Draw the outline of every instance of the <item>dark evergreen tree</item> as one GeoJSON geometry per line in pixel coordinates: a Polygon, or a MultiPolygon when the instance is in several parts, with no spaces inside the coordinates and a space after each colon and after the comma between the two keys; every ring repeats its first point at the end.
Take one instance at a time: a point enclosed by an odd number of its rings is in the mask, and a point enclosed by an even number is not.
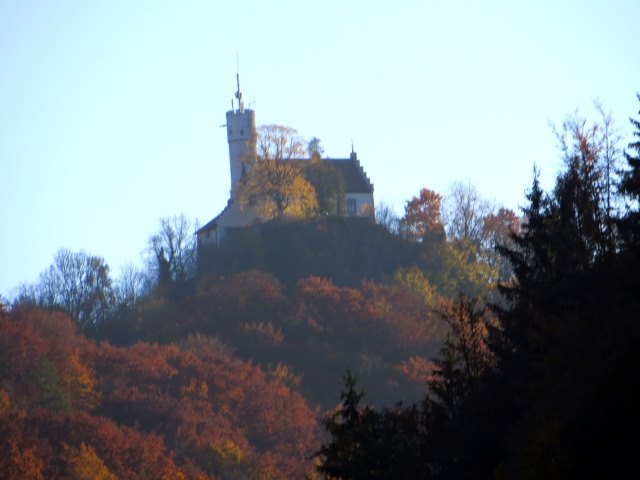
{"type": "Polygon", "coordinates": [[[364,391],[358,392],[356,388],[357,379],[348,369],[344,378],[345,390],[341,393],[342,407],[337,411],[323,420],[324,427],[331,436],[331,442],[322,446],[316,455],[322,461],[317,471],[327,478],[345,479],[353,479],[362,478],[361,474],[367,467],[364,463],[361,441],[363,426],[363,421],[369,414],[368,410],[361,411],[359,404],[364,396],[364,391]]]}
{"type": "MultiPolygon", "coordinates": [[[[623,175],[621,185],[621,191],[631,202],[630,210],[620,224],[623,239],[628,245],[640,243],[640,231],[637,226],[640,225],[640,214],[638,206],[640,199],[640,120],[629,118],[634,129],[633,134],[634,140],[628,144],[629,151],[625,151],[625,157],[628,163],[629,168],[623,175]]],[[[640,92],[637,96],[640,102],[640,92]]]]}
{"type": "MultiPolygon", "coordinates": [[[[514,267],[516,284],[501,288],[508,301],[508,307],[499,311],[501,328],[494,332],[492,347],[498,358],[499,374],[506,386],[501,400],[513,416],[506,422],[517,427],[502,427],[512,449],[501,464],[507,475],[528,478],[569,478],[610,476],[630,459],[624,455],[628,446],[623,438],[634,430],[627,423],[621,424],[616,419],[619,414],[629,419],[638,417],[628,399],[637,383],[638,356],[629,342],[638,340],[638,303],[634,293],[638,269],[637,256],[630,257],[625,250],[637,248],[637,237],[630,236],[623,248],[617,237],[606,238],[607,226],[597,183],[584,149],[570,157],[565,170],[559,176],[553,194],[545,198],[535,178],[529,197],[530,203],[521,235],[514,238],[515,248],[503,251],[514,267]]],[[[631,211],[621,224],[631,232],[638,226],[631,211]]]]}
{"type": "Polygon", "coordinates": [[[306,179],[311,183],[315,190],[318,204],[318,211],[320,215],[340,216],[346,214],[345,181],[340,171],[330,163],[321,159],[317,154],[308,162],[304,162],[304,171],[306,179]]]}
{"type": "MultiPolygon", "coordinates": [[[[575,130],[576,150],[566,150],[565,168],[559,175],[554,189],[548,196],[542,191],[535,171],[521,234],[513,236],[513,247],[500,249],[514,268],[514,281],[500,287],[505,301],[493,308],[499,322],[489,324],[489,353],[474,357],[473,329],[463,328],[478,324],[473,302],[461,302],[447,313],[452,332],[444,346],[430,390],[419,410],[419,426],[409,432],[406,448],[420,449],[413,462],[420,467],[412,478],[466,479],[491,478],[617,478],[635,471],[635,437],[640,426],[636,394],[640,387],[640,321],[640,298],[637,287],[640,264],[640,141],[628,145],[634,153],[625,152],[630,169],[623,173],[620,191],[631,200],[625,216],[611,220],[610,198],[604,198],[597,170],[597,150],[579,130],[575,130]]],[[[340,478],[388,478],[372,476],[372,465],[379,471],[388,471],[393,460],[379,451],[393,451],[395,437],[385,437],[382,432],[406,417],[368,410],[358,418],[359,446],[355,471],[365,476],[336,476],[340,478]],[[378,452],[376,456],[362,454],[371,451],[378,452]]],[[[640,137],[640,122],[632,120],[636,137],[640,137]]]]}
{"type": "MultiPolygon", "coordinates": [[[[623,178],[622,187],[623,192],[630,194],[634,194],[638,195],[640,191],[640,120],[630,118],[630,122],[634,128],[633,136],[635,137],[634,141],[629,143],[628,147],[631,151],[635,151],[635,156],[633,153],[625,151],[625,157],[629,163],[630,170],[626,172],[623,178]]],[[[640,102],[640,92],[636,95],[640,102]]]]}
{"type": "Polygon", "coordinates": [[[420,426],[418,409],[414,406],[405,409],[400,403],[392,409],[384,409],[378,412],[367,406],[359,406],[365,392],[357,390],[355,377],[348,370],[345,376],[345,391],[341,393],[342,406],[338,411],[323,420],[324,427],[331,436],[331,441],[321,446],[316,456],[321,461],[316,470],[325,478],[345,480],[396,479],[414,479],[425,478],[426,467],[422,462],[419,431],[420,426]]]}

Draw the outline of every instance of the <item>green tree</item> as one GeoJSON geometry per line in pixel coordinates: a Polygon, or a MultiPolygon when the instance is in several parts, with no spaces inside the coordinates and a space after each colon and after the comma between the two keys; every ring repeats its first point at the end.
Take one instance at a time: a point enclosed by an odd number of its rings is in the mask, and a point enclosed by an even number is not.
{"type": "Polygon", "coordinates": [[[378,412],[367,406],[359,406],[365,393],[357,390],[356,378],[348,371],[344,378],[345,388],[341,395],[342,405],[338,411],[324,419],[323,423],[331,438],[315,455],[320,462],[316,469],[324,478],[345,480],[394,479],[420,478],[420,474],[423,469],[420,460],[418,411],[415,407],[403,408],[400,403],[391,409],[384,409],[378,412]]]}
{"type": "Polygon", "coordinates": [[[494,287],[497,276],[497,268],[483,260],[481,246],[464,237],[463,239],[454,239],[443,244],[439,249],[440,261],[437,284],[439,293],[449,298],[454,298],[460,293],[473,297],[478,296],[487,296],[494,287]]]}
{"type": "Polygon", "coordinates": [[[413,292],[427,304],[431,304],[435,295],[435,288],[428,280],[425,276],[422,270],[415,266],[406,268],[404,267],[399,267],[395,272],[393,277],[394,283],[403,285],[411,291],[413,292]]]}
{"type": "MultiPolygon", "coordinates": [[[[640,202],[640,120],[629,118],[630,122],[634,129],[633,134],[634,140],[628,144],[629,151],[625,150],[624,155],[630,169],[624,172],[621,182],[621,192],[632,202],[629,210],[620,224],[623,236],[623,240],[628,246],[640,243],[640,230],[637,225],[640,225],[640,214],[638,211],[638,202],[640,202]]],[[[636,95],[640,102],[640,93],[636,95]]]]}
{"type": "MultiPolygon", "coordinates": [[[[514,247],[501,249],[514,267],[515,283],[502,289],[510,308],[498,309],[501,327],[495,330],[492,344],[497,356],[503,392],[502,402],[510,413],[500,428],[512,449],[503,464],[505,476],[525,471],[527,478],[568,478],[617,476],[631,462],[625,438],[637,429],[637,422],[618,423],[614,418],[633,418],[633,405],[628,398],[640,382],[625,373],[640,368],[640,358],[629,342],[640,335],[636,319],[640,308],[634,285],[638,274],[637,237],[621,242],[609,227],[609,203],[602,172],[606,171],[598,125],[589,126],[586,121],[570,119],[562,145],[565,164],[552,193],[545,196],[535,175],[521,235],[513,236],[514,247]],[[514,431],[508,426],[519,421],[520,427],[514,431]]],[[[627,216],[619,222],[623,236],[626,221],[630,229],[637,228],[637,217],[627,216]]],[[[637,204],[629,214],[637,212],[637,204]]]]}
{"type": "Polygon", "coordinates": [[[359,444],[360,428],[362,413],[359,404],[365,394],[362,390],[358,392],[356,388],[357,379],[348,369],[344,379],[345,389],[341,394],[342,405],[340,409],[325,418],[322,423],[332,438],[330,442],[321,446],[316,455],[320,460],[320,464],[316,469],[326,478],[349,479],[364,478],[359,476],[363,474],[366,466],[362,464],[362,457],[359,444]]]}
{"type": "Polygon", "coordinates": [[[602,118],[600,122],[591,122],[577,113],[566,118],[560,129],[555,131],[561,147],[565,170],[557,180],[555,196],[558,200],[557,213],[566,217],[565,225],[569,226],[571,221],[576,230],[582,234],[581,242],[591,242],[591,245],[574,245],[584,253],[595,249],[600,256],[616,249],[612,218],[615,202],[612,183],[615,179],[617,168],[617,157],[619,139],[613,126],[613,121],[600,104],[595,105],[602,118]]]}
{"type": "MultiPolygon", "coordinates": [[[[628,154],[630,167],[622,176],[621,191],[632,199],[628,212],[617,220],[606,192],[615,196],[615,187],[609,191],[598,172],[606,171],[595,129],[572,123],[562,154],[566,161],[553,190],[547,194],[541,188],[536,170],[519,234],[513,231],[510,244],[497,247],[513,267],[513,281],[500,287],[505,300],[491,307],[498,319],[489,318],[477,302],[463,299],[444,308],[444,316],[451,329],[429,384],[430,392],[421,406],[417,436],[420,454],[415,464],[422,466],[413,478],[464,479],[495,478],[616,478],[635,468],[635,444],[629,442],[639,428],[635,393],[640,387],[640,379],[633,373],[640,369],[640,353],[636,347],[640,337],[640,299],[637,294],[637,280],[640,276],[639,195],[638,171],[640,155],[628,154]],[[620,228],[608,229],[610,223],[620,228]]],[[[383,412],[372,411],[368,431],[382,439],[383,412]]],[[[368,471],[377,460],[368,455],[361,471],[368,471]]],[[[629,147],[640,153],[640,144],[636,142],[629,147]]],[[[393,450],[393,444],[385,442],[386,449],[393,450]]]]}
{"type": "Polygon", "coordinates": [[[312,157],[311,162],[305,162],[304,175],[316,192],[317,200],[317,209],[320,214],[325,215],[336,215],[341,216],[345,214],[346,210],[345,184],[344,179],[340,171],[330,163],[322,160],[318,157],[312,157]]]}
{"type": "Polygon", "coordinates": [[[320,159],[325,149],[321,146],[321,142],[319,138],[314,137],[308,142],[307,151],[309,156],[311,160],[320,159]]]}
{"type": "Polygon", "coordinates": [[[63,390],[61,386],[61,380],[55,366],[46,356],[42,356],[35,370],[32,372],[33,380],[39,390],[41,397],[40,405],[52,411],[65,414],[69,414],[71,410],[71,399],[69,393],[63,390]]]}

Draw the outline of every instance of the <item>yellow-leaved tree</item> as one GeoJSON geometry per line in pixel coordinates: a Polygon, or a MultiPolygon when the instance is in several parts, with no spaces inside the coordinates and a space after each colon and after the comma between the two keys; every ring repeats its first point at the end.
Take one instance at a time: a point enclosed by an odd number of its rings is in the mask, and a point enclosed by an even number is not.
{"type": "Polygon", "coordinates": [[[65,453],[69,478],[77,480],[116,480],[117,477],[110,471],[92,447],[81,443],[79,447],[77,448],[71,446],[65,445],[65,453]]]}
{"type": "Polygon", "coordinates": [[[258,154],[256,159],[247,162],[248,168],[241,180],[236,192],[236,199],[243,207],[247,205],[256,205],[265,217],[270,218],[287,216],[302,217],[312,215],[317,211],[318,205],[315,189],[304,176],[300,162],[304,155],[306,145],[303,139],[297,135],[297,131],[291,128],[277,125],[269,125],[258,128],[258,154]]]}

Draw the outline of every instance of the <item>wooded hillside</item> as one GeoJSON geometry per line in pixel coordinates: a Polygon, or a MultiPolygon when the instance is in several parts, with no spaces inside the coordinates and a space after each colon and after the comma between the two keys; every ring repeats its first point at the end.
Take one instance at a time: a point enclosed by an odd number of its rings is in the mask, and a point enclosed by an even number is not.
{"type": "Polygon", "coordinates": [[[200,267],[186,218],[162,219],[160,231],[151,237],[145,272],[131,270],[114,282],[103,258],[61,250],[37,283],[24,286],[11,306],[0,305],[0,471],[10,478],[179,478],[262,479],[320,477],[334,479],[614,478],[635,467],[633,437],[639,428],[636,402],[640,306],[637,289],[640,259],[640,122],[632,120],[636,139],[627,146],[625,166],[617,166],[608,116],[601,125],[570,117],[558,133],[564,163],[552,191],[544,192],[535,171],[521,222],[514,212],[484,202],[470,184],[454,184],[446,197],[425,188],[407,202],[401,219],[381,207],[375,225],[366,220],[319,216],[295,221],[285,218],[232,232],[220,251],[201,252],[200,267]]]}

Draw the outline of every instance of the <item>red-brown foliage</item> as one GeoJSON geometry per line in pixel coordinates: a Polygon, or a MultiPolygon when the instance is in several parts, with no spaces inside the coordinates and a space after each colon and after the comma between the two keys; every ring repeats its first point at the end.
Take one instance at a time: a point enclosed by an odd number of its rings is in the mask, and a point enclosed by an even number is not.
{"type": "Polygon", "coordinates": [[[280,382],[267,379],[260,368],[233,357],[227,348],[211,337],[192,336],[181,344],[162,345],[141,343],[126,348],[94,343],[75,334],[73,324],[65,315],[33,309],[19,309],[9,314],[0,311],[0,470],[8,473],[8,478],[63,478],[82,452],[118,478],[234,478],[248,474],[269,474],[276,478],[299,477],[311,470],[308,459],[317,444],[316,413],[308,409],[303,398],[280,382]]]}
{"type": "Polygon", "coordinates": [[[409,240],[416,242],[422,241],[429,235],[439,234],[444,231],[441,215],[442,205],[442,196],[439,194],[427,188],[422,188],[418,197],[414,197],[405,204],[405,215],[401,221],[404,229],[404,233],[409,240]]]}

